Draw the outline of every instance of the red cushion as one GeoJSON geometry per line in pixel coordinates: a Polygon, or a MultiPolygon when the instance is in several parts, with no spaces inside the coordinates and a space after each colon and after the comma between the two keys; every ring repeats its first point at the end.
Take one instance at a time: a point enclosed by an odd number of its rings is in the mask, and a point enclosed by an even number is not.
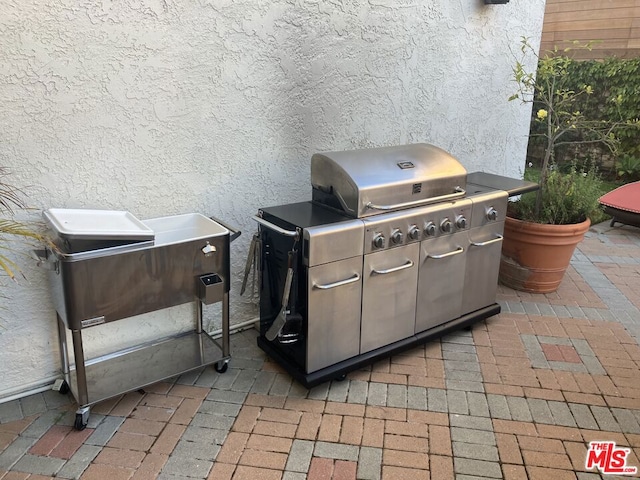
{"type": "Polygon", "coordinates": [[[599,203],[614,208],[635,213],[640,213],[640,181],[623,185],[599,198],[599,203]]]}

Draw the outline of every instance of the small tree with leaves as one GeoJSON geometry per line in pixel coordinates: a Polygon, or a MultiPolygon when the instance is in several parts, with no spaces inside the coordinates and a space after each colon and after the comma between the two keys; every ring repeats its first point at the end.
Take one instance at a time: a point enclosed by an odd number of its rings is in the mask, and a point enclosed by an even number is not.
{"type": "MultiPolygon", "coordinates": [[[[613,119],[587,118],[578,105],[584,104],[585,97],[592,96],[595,86],[583,84],[578,90],[570,86],[566,82],[569,66],[575,61],[567,55],[573,48],[568,48],[562,51],[556,49],[540,56],[524,36],[520,43],[520,48],[513,71],[513,78],[517,85],[517,91],[510,97],[509,101],[519,100],[524,103],[533,104],[533,121],[542,123],[539,133],[530,133],[542,137],[545,145],[539,181],[539,186],[529,220],[554,223],[554,219],[545,219],[543,203],[552,173],[555,167],[555,155],[558,147],[569,144],[592,144],[597,143],[605,146],[615,154],[620,142],[616,136],[616,129],[629,123],[613,119]],[[533,55],[537,61],[537,71],[530,72],[525,69],[524,59],[533,55]]],[[[574,43],[575,48],[590,48],[590,44],[580,45],[574,43]]],[[[621,102],[622,98],[616,97],[610,101],[621,102]]]]}

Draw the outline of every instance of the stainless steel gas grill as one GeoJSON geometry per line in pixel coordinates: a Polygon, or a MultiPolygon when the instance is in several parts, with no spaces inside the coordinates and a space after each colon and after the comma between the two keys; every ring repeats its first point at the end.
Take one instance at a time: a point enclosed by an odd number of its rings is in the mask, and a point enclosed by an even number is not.
{"type": "Polygon", "coordinates": [[[508,196],[534,189],[534,184],[481,173],[468,175],[464,167],[446,151],[432,145],[419,144],[405,146],[316,154],[311,159],[312,201],[264,208],[254,218],[259,224],[261,285],[260,294],[260,334],[257,344],[306,387],[337,378],[358,367],[498,313],[501,309],[495,301],[502,236],[508,196]],[[500,181],[507,186],[503,190],[486,184],[500,181]]]}

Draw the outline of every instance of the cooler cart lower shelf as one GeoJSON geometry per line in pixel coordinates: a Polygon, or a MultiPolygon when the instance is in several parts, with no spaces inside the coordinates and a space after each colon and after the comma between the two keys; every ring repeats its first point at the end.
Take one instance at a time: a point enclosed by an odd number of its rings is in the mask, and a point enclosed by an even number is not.
{"type": "MultiPolygon", "coordinates": [[[[67,333],[64,323],[58,314],[57,318],[64,377],[67,386],[71,391],[78,404],[74,426],[78,430],[83,430],[87,425],[91,406],[103,401],[206,366],[213,365],[216,371],[220,373],[226,372],[230,358],[228,308],[228,294],[224,294],[223,309],[222,336],[216,340],[202,330],[202,303],[199,304],[198,324],[195,330],[151,341],[125,349],[113,352],[91,360],[85,360],[82,342],[82,330],[70,330],[71,346],[67,342],[67,333]]],[[[65,394],[66,388],[62,387],[61,392],[65,394]]]]}

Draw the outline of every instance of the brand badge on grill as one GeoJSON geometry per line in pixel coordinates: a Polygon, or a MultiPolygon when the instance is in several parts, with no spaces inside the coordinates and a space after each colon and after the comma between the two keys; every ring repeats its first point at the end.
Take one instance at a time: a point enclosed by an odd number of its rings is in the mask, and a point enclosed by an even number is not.
{"type": "Polygon", "coordinates": [[[400,169],[408,169],[413,168],[416,166],[410,161],[404,161],[402,162],[398,162],[397,165],[398,165],[400,169]]]}
{"type": "Polygon", "coordinates": [[[412,194],[414,194],[421,193],[422,189],[422,183],[417,183],[412,185],[412,194]]]}

